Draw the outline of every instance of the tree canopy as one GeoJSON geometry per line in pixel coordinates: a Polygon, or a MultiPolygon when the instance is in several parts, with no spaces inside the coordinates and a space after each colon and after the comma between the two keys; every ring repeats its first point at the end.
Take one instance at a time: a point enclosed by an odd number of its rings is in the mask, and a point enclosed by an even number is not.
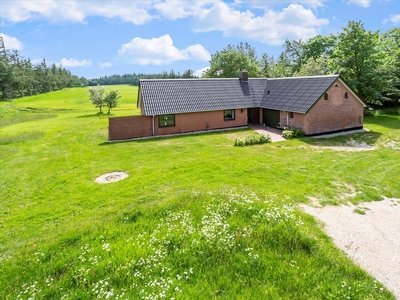
{"type": "Polygon", "coordinates": [[[341,74],[346,80],[361,97],[363,99],[369,103],[374,104],[381,104],[385,100],[382,94],[382,89],[385,84],[384,79],[385,76],[381,72],[380,68],[383,64],[378,46],[379,42],[379,36],[378,32],[374,32],[366,31],[362,23],[351,21],[338,36],[338,42],[333,51],[330,61],[330,66],[334,73],[341,74]]]}
{"type": "Polygon", "coordinates": [[[205,72],[203,77],[208,77],[233,78],[238,76],[239,71],[246,70],[248,71],[250,77],[261,77],[261,72],[259,66],[256,50],[251,46],[247,43],[239,43],[237,46],[229,45],[220,52],[217,51],[212,57],[210,63],[210,68],[205,72]]]}

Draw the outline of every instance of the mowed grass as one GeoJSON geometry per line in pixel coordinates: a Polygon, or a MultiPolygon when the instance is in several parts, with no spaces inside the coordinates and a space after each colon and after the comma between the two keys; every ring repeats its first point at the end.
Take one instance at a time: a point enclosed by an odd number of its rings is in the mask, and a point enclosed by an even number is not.
{"type": "MultiPolygon", "coordinates": [[[[235,138],[251,134],[248,129],[107,144],[107,115],[98,115],[96,108],[91,107],[86,89],[72,89],[0,104],[0,165],[2,172],[0,179],[0,299],[157,299],[161,298],[194,299],[220,298],[225,299],[395,299],[386,289],[346,258],[320,229],[314,219],[297,209],[296,204],[314,197],[325,203],[357,202],[379,200],[383,196],[400,197],[400,117],[385,115],[365,118],[369,132],[322,140],[309,138],[247,147],[233,147],[235,138]],[[376,150],[357,152],[336,151],[320,147],[343,145],[351,139],[375,146],[376,150]],[[126,171],[130,176],[122,181],[101,185],[94,182],[97,176],[112,171],[126,171]],[[356,195],[350,195],[354,188],[356,195]]],[[[136,104],[137,88],[122,85],[125,94],[121,100],[121,107],[112,111],[112,115],[139,114],[136,104]]]]}

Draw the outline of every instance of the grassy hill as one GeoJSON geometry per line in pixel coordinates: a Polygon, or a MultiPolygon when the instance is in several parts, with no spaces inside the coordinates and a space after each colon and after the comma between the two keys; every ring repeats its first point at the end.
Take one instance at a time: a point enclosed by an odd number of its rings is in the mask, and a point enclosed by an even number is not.
{"type": "MultiPolygon", "coordinates": [[[[25,107],[54,109],[58,110],[63,109],[68,109],[85,110],[96,111],[90,102],[88,90],[85,86],[85,88],[69,88],[54,92],[23,98],[13,101],[13,105],[19,107],[25,107]]],[[[118,90],[121,96],[118,107],[112,110],[112,112],[126,110],[136,110],[138,87],[127,85],[111,85],[109,86],[105,86],[107,91],[114,89],[118,90]]]]}
{"type": "MultiPolygon", "coordinates": [[[[108,115],[99,115],[90,103],[87,89],[75,88],[0,104],[0,299],[156,299],[160,298],[191,299],[221,298],[228,299],[395,299],[388,291],[348,259],[319,228],[313,218],[298,210],[296,204],[314,197],[325,203],[355,202],[378,200],[383,196],[400,197],[399,169],[400,117],[385,115],[365,118],[369,132],[321,140],[309,138],[248,147],[233,147],[235,139],[251,133],[249,129],[117,143],[107,143],[108,115]],[[351,140],[367,143],[376,147],[373,151],[351,152],[336,151],[320,146],[340,146],[351,140]],[[122,181],[102,185],[93,181],[100,175],[114,171],[126,171],[130,176],[122,181]],[[356,190],[356,197],[345,196],[351,187],[356,190]]],[[[112,110],[112,116],[139,114],[136,107],[137,87],[115,86],[122,94],[120,107],[112,110]]]]}

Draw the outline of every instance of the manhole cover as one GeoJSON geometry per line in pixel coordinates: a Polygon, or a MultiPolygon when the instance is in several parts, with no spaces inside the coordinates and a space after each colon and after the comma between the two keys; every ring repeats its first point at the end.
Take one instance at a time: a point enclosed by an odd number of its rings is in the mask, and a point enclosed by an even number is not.
{"type": "Polygon", "coordinates": [[[110,172],[112,173],[107,173],[100,176],[95,179],[95,182],[100,184],[116,182],[124,179],[128,177],[128,174],[124,172],[110,172]]]}

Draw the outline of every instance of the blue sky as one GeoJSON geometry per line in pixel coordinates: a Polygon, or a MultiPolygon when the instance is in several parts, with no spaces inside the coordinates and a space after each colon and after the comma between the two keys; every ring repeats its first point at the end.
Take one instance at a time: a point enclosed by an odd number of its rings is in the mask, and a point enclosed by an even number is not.
{"type": "Polygon", "coordinates": [[[384,32],[392,28],[400,26],[400,0],[301,0],[297,1],[249,0],[194,0],[190,1],[176,0],[33,0],[0,0],[1,25],[0,32],[7,49],[17,49],[24,58],[29,58],[36,64],[44,57],[48,64],[55,63],[71,70],[73,74],[90,78],[94,78],[106,75],[132,73],[157,73],[173,70],[181,73],[189,68],[200,74],[203,69],[209,66],[211,55],[230,44],[235,45],[241,42],[247,42],[256,48],[258,54],[268,53],[276,58],[282,51],[282,45],[286,39],[306,40],[318,34],[326,35],[340,33],[350,20],[363,22],[367,30],[384,32]]]}

